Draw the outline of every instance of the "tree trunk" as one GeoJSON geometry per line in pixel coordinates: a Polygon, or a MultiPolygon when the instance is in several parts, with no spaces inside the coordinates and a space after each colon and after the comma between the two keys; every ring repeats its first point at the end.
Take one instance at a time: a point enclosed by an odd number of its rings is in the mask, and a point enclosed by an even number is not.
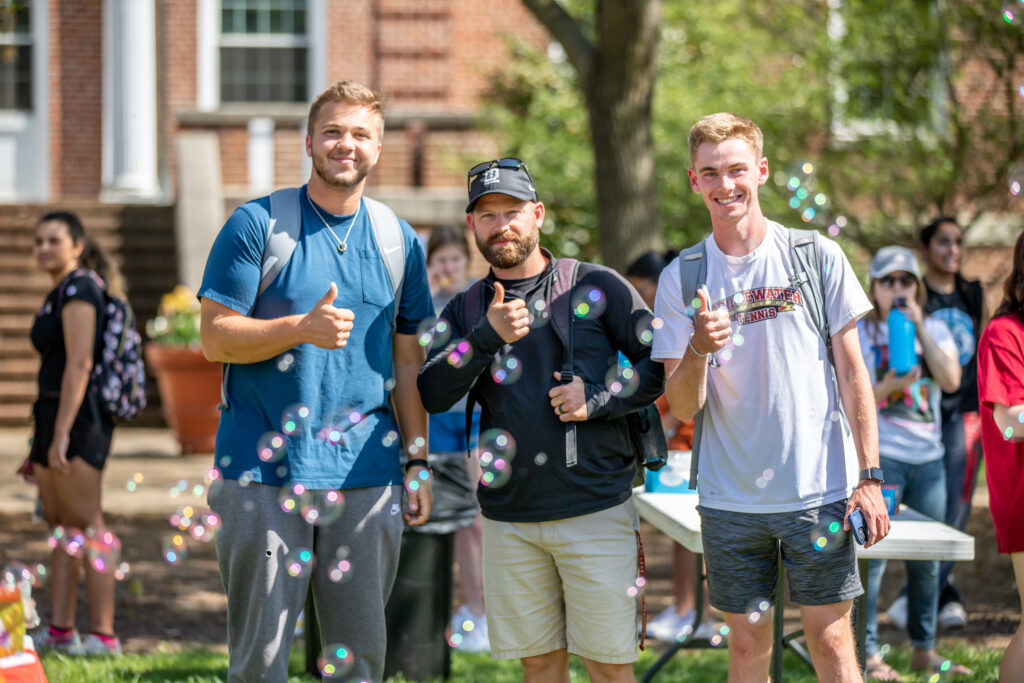
{"type": "Polygon", "coordinates": [[[658,213],[653,138],[652,103],[657,67],[657,46],[662,0],[598,0],[595,9],[596,44],[587,39],[580,25],[557,0],[522,0],[525,4],[563,47],[570,62],[577,72],[588,110],[595,164],[599,246],[604,264],[621,271],[635,258],[646,251],[664,249],[658,213]]]}

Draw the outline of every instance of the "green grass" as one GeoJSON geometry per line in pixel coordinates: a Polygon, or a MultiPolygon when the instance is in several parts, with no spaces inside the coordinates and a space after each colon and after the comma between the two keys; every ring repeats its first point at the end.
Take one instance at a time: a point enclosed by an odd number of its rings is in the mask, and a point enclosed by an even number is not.
{"type": "MultiPolygon", "coordinates": [[[[71,658],[53,654],[44,655],[42,660],[50,683],[171,682],[196,683],[213,683],[225,680],[227,672],[227,655],[198,649],[185,651],[127,655],[119,658],[71,658]]],[[[696,650],[678,653],[654,680],[663,683],[718,683],[727,679],[727,652],[723,650],[696,650]]],[[[456,683],[515,683],[523,679],[518,661],[495,661],[485,654],[468,654],[455,651],[453,655],[451,682],[456,683]]],[[[960,645],[942,649],[942,653],[973,669],[973,676],[954,679],[958,681],[996,681],[1001,652],[960,645]]],[[[788,683],[812,683],[816,680],[812,672],[791,653],[786,652],[783,678],[788,683]]],[[[320,679],[304,675],[301,648],[296,648],[291,654],[289,683],[312,683],[320,679]]],[[[894,648],[886,659],[900,672],[909,672],[910,649],[894,648]]],[[[658,657],[658,652],[646,650],[634,668],[638,681],[658,657]]],[[[571,681],[587,682],[588,678],[579,659],[574,656],[571,661],[571,681]]],[[[906,675],[902,680],[912,683],[934,683],[928,675],[906,675]]],[[[405,683],[405,677],[388,678],[389,683],[405,683]]]]}

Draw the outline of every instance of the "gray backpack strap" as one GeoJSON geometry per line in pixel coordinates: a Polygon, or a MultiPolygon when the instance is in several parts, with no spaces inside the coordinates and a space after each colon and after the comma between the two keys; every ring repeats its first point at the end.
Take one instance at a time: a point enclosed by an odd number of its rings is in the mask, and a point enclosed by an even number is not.
{"type": "MultiPolygon", "coordinates": [[[[260,282],[257,297],[261,295],[279,274],[294,252],[301,230],[301,209],[299,205],[300,189],[295,187],[277,190],[270,195],[270,216],[267,236],[262,258],[260,282]]],[[[249,313],[250,316],[255,307],[255,299],[249,313]]]]}
{"type": "MultiPolygon", "coordinates": [[[[700,286],[706,282],[707,276],[706,242],[702,239],[699,243],[683,251],[679,256],[680,277],[683,300],[688,310],[692,307],[692,303],[700,286]]],[[[689,488],[696,489],[697,485],[699,455],[704,419],[705,409],[703,408],[694,416],[694,430],[691,454],[689,488]]]]}
{"type": "MultiPolygon", "coordinates": [[[[262,256],[260,281],[257,294],[246,315],[251,316],[259,298],[279,274],[294,252],[301,230],[300,188],[293,187],[277,190],[270,195],[270,205],[268,229],[262,256]]],[[[220,411],[228,408],[227,393],[227,385],[230,372],[230,363],[224,363],[222,374],[220,411]]]]}
{"type": "Polygon", "coordinates": [[[386,268],[393,289],[395,302],[391,328],[394,329],[398,314],[405,274],[406,257],[403,233],[398,218],[392,209],[385,204],[367,197],[362,197],[371,224],[373,236],[386,268]]]}
{"type": "Polygon", "coordinates": [[[790,279],[791,286],[799,288],[805,304],[814,325],[824,342],[832,375],[832,385],[835,404],[846,432],[851,433],[843,407],[836,377],[830,327],[825,306],[825,291],[821,268],[819,233],[815,230],[788,229],[790,249],[795,274],[790,279]]]}

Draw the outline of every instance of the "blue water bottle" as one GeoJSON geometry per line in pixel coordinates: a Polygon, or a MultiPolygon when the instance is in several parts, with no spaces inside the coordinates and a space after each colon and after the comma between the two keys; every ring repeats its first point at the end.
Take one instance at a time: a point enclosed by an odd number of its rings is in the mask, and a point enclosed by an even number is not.
{"type": "Polygon", "coordinates": [[[889,366],[896,371],[897,375],[906,375],[917,363],[917,356],[914,348],[915,332],[915,323],[906,317],[899,307],[905,305],[905,299],[897,298],[887,318],[888,328],[889,366]]]}

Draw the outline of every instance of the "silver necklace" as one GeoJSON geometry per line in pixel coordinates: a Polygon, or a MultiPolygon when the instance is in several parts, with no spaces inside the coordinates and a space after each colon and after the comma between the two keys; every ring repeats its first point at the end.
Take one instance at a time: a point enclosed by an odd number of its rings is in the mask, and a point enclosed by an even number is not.
{"type": "Polygon", "coordinates": [[[314,211],[337,242],[337,249],[339,254],[343,254],[347,249],[347,240],[351,232],[355,222],[358,217],[361,206],[361,202],[357,205],[357,209],[350,222],[344,239],[339,239],[337,235],[309,197],[307,192],[307,200],[314,211]]]}

